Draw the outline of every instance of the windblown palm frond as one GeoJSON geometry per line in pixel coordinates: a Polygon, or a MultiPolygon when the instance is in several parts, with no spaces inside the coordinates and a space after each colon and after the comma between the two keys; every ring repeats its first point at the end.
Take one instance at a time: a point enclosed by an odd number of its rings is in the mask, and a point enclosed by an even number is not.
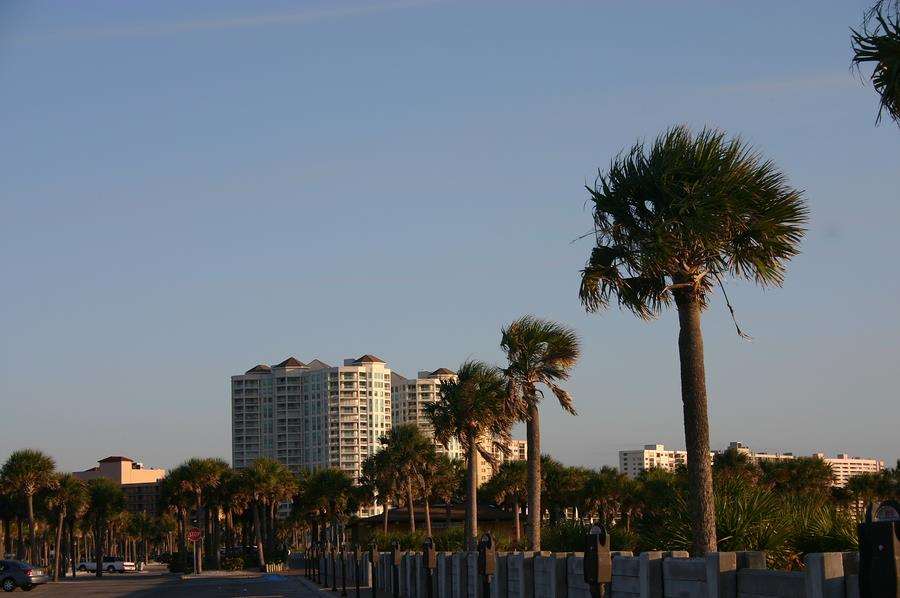
{"type": "Polygon", "coordinates": [[[873,71],[870,78],[873,86],[880,97],[879,108],[875,123],[879,123],[885,112],[900,126],[900,0],[880,0],[867,12],[860,29],[851,29],[851,37],[854,54],[852,62],[858,68],[865,63],[874,63],[873,71]]]}
{"type": "Polygon", "coordinates": [[[502,371],[507,379],[507,392],[512,409],[517,412],[519,419],[526,419],[529,406],[539,401],[542,395],[537,386],[543,384],[549,388],[564,409],[572,414],[576,413],[571,395],[557,384],[567,379],[580,354],[580,341],[574,330],[561,324],[527,315],[516,320],[501,330],[501,348],[508,358],[508,366],[502,371]]]}
{"type": "Polygon", "coordinates": [[[763,286],[782,284],[786,262],[797,253],[808,215],[801,192],[790,187],[784,174],[738,138],[728,140],[723,132],[707,128],[695,135],[685,126],[676,126],[661,134],[648,149],[641,141],[613,160],[607,173],[600,173],[593,188],[587,187],[594,210],[594,247],[582,273],[579,297],[589,313],[606,309],[612,300],[642,319],[652,319],[673,302],[673,292],[689,293],[706,306],[709,291],[726,275],[753,280],[763,286]]]}

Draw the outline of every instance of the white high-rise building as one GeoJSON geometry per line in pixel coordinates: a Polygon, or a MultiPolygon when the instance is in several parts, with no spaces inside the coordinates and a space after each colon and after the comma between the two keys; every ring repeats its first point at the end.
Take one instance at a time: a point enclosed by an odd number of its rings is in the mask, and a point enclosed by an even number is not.
{"type": "Polygon", "coordinates": [[[300,469],[339,468],[355,480],[359,478],[362,461],[380,448],[378,437],[391,427],[391,411],[390,370],[384,361],[372,355],[364,355],[357,359],[347,359],[342,366],[333,367],[318,360],[305,364],[292,357],[274,366],[258,365],[242,375],[232,376],[232,461],[235,468],[247,467],[254,459],[263,456],[275,458],[297,473],[300,469]]]}
{"type": "Polygon", "coordinates": [[[865,473],[877,473],[884,469],[884,461],[870,458],[855,457],[841,452],[834,457],[828,457],[822,453],[816,453],[813,456],[821,459],[831,466],[834,476],[833,485],[842,487],[846,485],[849,479],[854,476],[865,473]]]}
{"type": "Polygon", "coordinates": [[[667,450],[663,444],[647,444],[642,449],[626,451],[619,451],[619,471],[634,479],[644,470],[655,468],[659,468],[669,471],[674,471],[677,466],[687,463],[687,451],[667,450]]]}
{"type": "MultiPolygon", "coordinates": [[[[408,379],[396,372],[392,373],[391,389],[392,393],[392,421],[394,425],[415,424],[427,434],[433,437],[433,430],[425,414],[425,405],[438,401],[441,382],[445,380],[455,380],[456,373],[446,368],[440,368],[433,371],[419,371],[415,379],[408,379]]],[[[446,453],[451,459],[462,459],[463,456],[457,439],[452,439],[446,448],[439,443],[435,442],[436,450],[440,453],[446,453]]]]}

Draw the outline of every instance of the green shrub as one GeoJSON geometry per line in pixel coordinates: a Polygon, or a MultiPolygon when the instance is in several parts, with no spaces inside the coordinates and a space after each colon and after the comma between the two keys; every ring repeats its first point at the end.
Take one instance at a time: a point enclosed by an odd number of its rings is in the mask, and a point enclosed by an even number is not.
{"type": "Polygon", "coordinates": [[[245,569],[245,563],[243,557],[237,556],[227,557],[222,560],[222,568],[227,571],[237,571],[245,569]]]}
{"type": "Polygon", "coordinates": [[[171,555],[171,558],[168,564],[168,571],[175,573],[193,573],[193,557],[191,554],[182,552],[176,552],[171,555]]]}

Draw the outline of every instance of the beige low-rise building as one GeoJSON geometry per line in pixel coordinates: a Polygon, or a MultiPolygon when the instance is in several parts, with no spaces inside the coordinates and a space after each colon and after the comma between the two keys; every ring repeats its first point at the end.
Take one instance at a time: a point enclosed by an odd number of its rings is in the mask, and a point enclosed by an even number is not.
{"type": "Polygon", "coordinates": [[[99,461],[97,466],[84,471],[72,472],[75,477],[84,481],[100,478],[106,478],[120,485],[125,495],[127,510],[133,513],[144,512],[153,514],[157,513],[159,496],[159,481],[166,476],[166,470],[146,467],[141,463],[124,456],[110,456],[99,461]]]}

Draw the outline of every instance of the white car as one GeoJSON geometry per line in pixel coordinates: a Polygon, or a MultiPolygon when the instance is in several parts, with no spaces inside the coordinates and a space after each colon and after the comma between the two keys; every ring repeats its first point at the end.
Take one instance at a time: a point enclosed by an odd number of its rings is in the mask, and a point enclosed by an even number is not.
{"type": "MultiPolygon", "coordinates": [[[[103,561],[103,570],[110,573],[123,573],[127,571],[136,571],[136,566],[134,562],[125,561],[119,557],[113,556],[104,556],[103,561]]],[[[96,560],[86,560],[79,563],[77,567],[77,571],[85,571],[96,572],[96,560]]]]}

